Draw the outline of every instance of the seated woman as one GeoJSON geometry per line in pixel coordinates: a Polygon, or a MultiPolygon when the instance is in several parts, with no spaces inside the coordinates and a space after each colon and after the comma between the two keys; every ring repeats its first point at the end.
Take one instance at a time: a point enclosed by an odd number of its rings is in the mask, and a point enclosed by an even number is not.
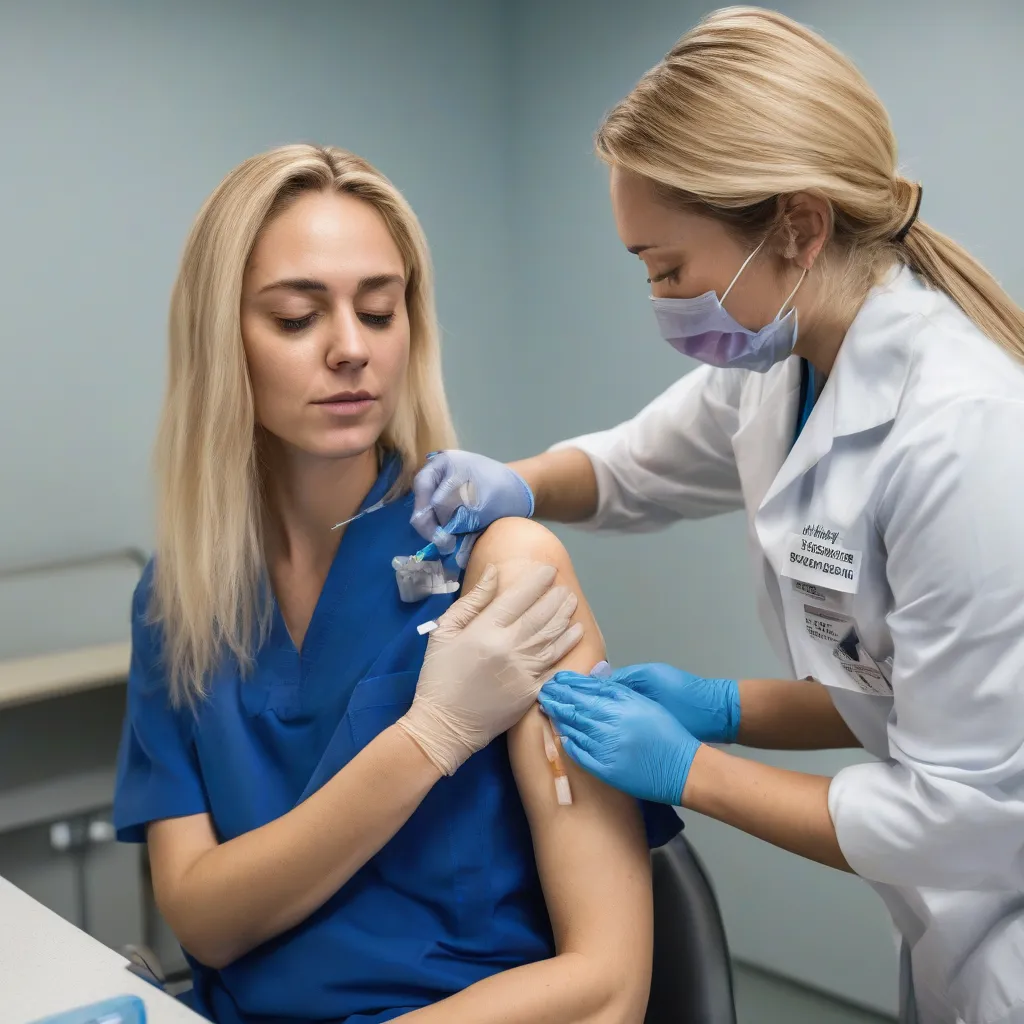
{"type": "MultiPolygon", "coordinates": [[[[557,804],[537,709],[477,753],[444,723],[434,723],[458,757],[440,758],[409,710],[428,671],[445,653],[416,628],[445,614],[453,594],[402,603],[390,561],[423,543],[411,527],[410,480],[429,452],[453,443],[442,383],[428,254],[416,218],[392,185],[364,161],[336,149],[291,145],[248,160],[229,175],[204,205],[189,238],[171,303],[169,384],[158,445],[159,519],[157,554],[134,596],[132,665],[114,811],[120,839],[148,843],[156,901],[191,960],[194,1007],[221,1023],[315,1021],[369,1024],[407,1014],[412,1022],[641,1022],[649,988],[652,932],[648,846],[638,805],[569,764],[572,806],[557,804]],[[331,527],[384,500],[390,503],[336,532],[331,527]]],[[[554,535],[529,520],[497,522],[478,540],[462,588],[499,587],[496,599],[547,608],[531,628],[562,645],[536,668],[538,677],[572,646],[571,609],[584,637],[557,666],[588,671],[604,657],[601,635],[585,602],[550,590],[554,571],[524,600],[514,581],[531,562],[554,565],[561,585],[579,593],[572,565],[554,535]]],[[[498,645],[492,638],[469,650],[466,693],[484,693],[498,645]]],[[[666,840],[680,828],[673,812],[664,808],[656,840],[666,840]]],[[[522,646],[532,641],[523,620],[504,631],[522,646]]]]}

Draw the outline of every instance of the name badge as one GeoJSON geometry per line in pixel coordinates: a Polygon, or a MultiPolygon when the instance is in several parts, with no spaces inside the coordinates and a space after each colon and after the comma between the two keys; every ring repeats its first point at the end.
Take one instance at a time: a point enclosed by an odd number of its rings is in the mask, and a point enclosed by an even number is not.
{"type": "Polygon", "coordinates": [[[858,588],[862,553],[846,549],[840,542],[838,531],[826,529],[818,525],[808,525],[799,533],[790,533],[783,555],[782,575],[804,583],[851,594],[856,593],[858,588]]]}

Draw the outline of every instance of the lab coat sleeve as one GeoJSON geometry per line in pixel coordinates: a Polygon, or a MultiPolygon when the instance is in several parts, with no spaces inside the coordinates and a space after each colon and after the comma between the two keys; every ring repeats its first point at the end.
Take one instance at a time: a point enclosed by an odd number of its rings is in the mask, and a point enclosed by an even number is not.
{"type": "Polygon", "coordinates": [[[150,566],[135,591],[132,610],[132,649],[127,690],[127,705],[118,757],[113,816],[118,839],[125,842],[144,842],[147,823],[152,821],[206,812],[208,807],[192,742],[193,712],[187,708],[177,709],[170,706],[162,661],[158,626],[150,622],[147,614],[148,592],[152,571],[150,566]]]}
{"type": "Polygon", "coordinates": [[[743,501],[732,441],[737,429],[739,395],[744,373],[703,366],[685,375],[633,418],[613,428],[562,442],[553,448],[578,448],[585,452],[593,464],[598,483],[599,501],[596,515],[581,527],[643,533],[663,528],[680,519],[700,518],[741,508],[743,501]]]}
{"type": "Polygon", "coordinates": [[[888,619],[894,646],[893,676],[894,706],[888,725],[890,761],[849,766],[831,784],[829,806],[840,846],[852,868],[867,879],[884,883],[953,889],[1024,890],[1024,466],[1024,404],[1007,399],[976,399],[957,402],[937,413],[908,436],[879,507],[879,525],[887,553],[887,575],[894,605],[888,619]]]}

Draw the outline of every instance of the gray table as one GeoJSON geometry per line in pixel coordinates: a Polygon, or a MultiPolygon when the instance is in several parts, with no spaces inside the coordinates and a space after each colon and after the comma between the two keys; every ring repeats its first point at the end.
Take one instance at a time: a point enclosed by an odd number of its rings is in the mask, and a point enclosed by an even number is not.
{"type": "Polygon", "coordinates": [[[52,912],[0,877],[0,1024],[23,1024],[54,1013],[124,994],[135,994],[145,1002],[148,1024],[200,1024],[202,1018],[128,971],[126,960],[52,912]]]}

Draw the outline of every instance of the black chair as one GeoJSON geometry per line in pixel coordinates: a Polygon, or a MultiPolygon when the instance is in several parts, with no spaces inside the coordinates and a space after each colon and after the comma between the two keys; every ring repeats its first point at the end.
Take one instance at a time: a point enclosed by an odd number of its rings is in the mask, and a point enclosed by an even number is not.
{"type": "Polygon", "coordinates": [[[714,891],[705,868],[684,835],[680,834],[669,843],[652,853],[654,909],[654,952],[651,990],[645,1024],[736,1024],[731,962],[723,924],[714,891]]]}

